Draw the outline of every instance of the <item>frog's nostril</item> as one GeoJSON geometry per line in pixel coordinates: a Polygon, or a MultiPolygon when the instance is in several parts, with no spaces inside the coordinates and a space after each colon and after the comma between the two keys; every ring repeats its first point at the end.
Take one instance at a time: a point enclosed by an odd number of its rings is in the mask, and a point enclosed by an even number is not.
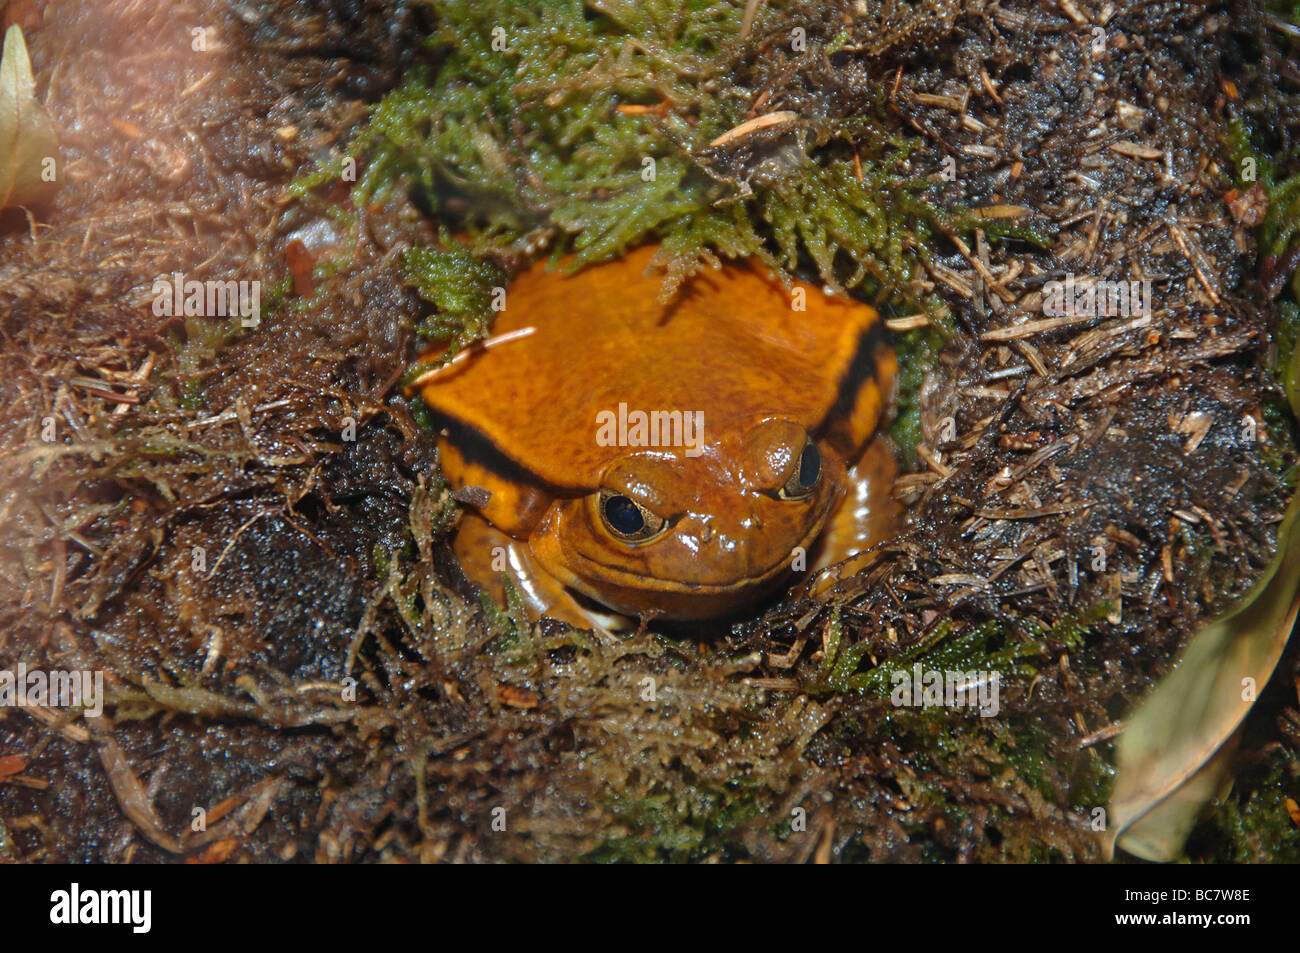
{"type": "Polygon", "coordinates": [[[711,524],[707,522],[703,522],[700,528],[699,535],[701,542],[706,543],[706,544],[712,541],[714,534],[711,524]]]}

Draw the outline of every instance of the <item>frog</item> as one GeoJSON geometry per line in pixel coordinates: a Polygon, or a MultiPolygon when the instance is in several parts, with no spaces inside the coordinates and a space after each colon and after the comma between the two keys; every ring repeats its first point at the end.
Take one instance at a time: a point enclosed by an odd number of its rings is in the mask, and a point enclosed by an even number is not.
{"type": "Polygon", "coordinates": [[[669,299],[663,297],[658,245],[647,244],[612,261],[574,269],[542,260],[521,271],[506,287],[489,339],[413,382],[434,418],[440,470],[463,511],[451,546],[466,577],[501,604],[508,579],[529,619],[548,617],[591,629],[657,618],[686,623],[736,616],[760,605],[801,575],[806,580],[889,537],[900,515],[889,493],[895,472],[894,455],[879,427],[892,402],[898,363],[879,313],[865,302],[796,277],[778,274],[757,258],[721,260],[692,274],[669,299]]]}

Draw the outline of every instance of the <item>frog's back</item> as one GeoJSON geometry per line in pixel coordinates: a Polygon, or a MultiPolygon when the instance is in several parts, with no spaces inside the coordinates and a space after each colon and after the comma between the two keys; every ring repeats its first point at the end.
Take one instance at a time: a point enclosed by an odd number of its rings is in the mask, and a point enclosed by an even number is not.
{"type": "Polygon", "coordinates": [[[602,420],[639,413],[702,413],[704,438],[743,431],[765,417],[782,415],[829,436],[850,459],[875,429],[895,366],[875,310],[861,303],[827,295],[813,284],[795,283],[789,290],[751,263],[735,263],[696,275],[668,305],[660,301],[661,276],[646,270],[656,247],[647,245],[614,262],[563,275],[539,263],[514,279],[493,329],[494,337],[529,328],[535,330],[480,352],[434,376],[421,390],[425,401],[455,427],[554,488],[592,489],[609,462],[627,449],[598,438],[602,420]]]}

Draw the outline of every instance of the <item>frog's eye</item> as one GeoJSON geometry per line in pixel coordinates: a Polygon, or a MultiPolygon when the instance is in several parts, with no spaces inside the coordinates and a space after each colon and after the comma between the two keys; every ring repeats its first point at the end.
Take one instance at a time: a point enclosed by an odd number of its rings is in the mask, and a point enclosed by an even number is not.
{"type": "Polygon", "coordinates": [[[599,511],[606,528],[619,539],[630,542],[643,542],[658,536],[667,522],[627,496],[606,490],[602,491],[599,503],[599,511]]]}
{"type": "Polygon", "coordinates": [[[815,443],[809,440],[804,446],[797,466],[790,477],[778,492],[778,498],[786,500],[797,500],[807,498],[816,487],[821,473],[821,455],[815,443]]]}

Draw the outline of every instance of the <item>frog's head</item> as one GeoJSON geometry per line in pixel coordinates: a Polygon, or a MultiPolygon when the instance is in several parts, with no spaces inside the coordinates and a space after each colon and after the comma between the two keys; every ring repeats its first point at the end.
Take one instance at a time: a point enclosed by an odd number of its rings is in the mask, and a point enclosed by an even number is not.
{"type": "Polygon", "coordinates": [[[627,615],[649,612],[676,619],[705,618],[725,614],[750,603],[776,588],[790,573],[801,551],[806,556],[844,492],[845,463],[829,442],[816,440],[803,426],[785,417],[765,418],[746,432],[714,441],[694,454],[681,450],[633,450],[614,458],[605,469],[598,487],[582,495],[557,501],[530,537],[532,549],[547,570],[573,588],[627,615]]]}

